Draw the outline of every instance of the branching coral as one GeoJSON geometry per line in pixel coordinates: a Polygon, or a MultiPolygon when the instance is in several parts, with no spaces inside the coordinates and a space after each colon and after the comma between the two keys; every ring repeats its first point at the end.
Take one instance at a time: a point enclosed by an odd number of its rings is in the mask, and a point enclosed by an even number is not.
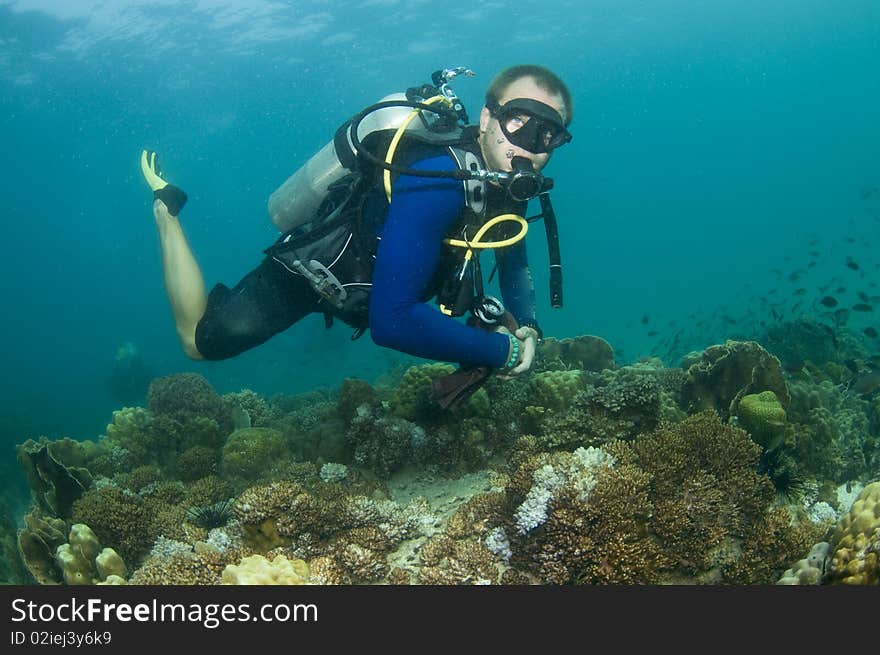
{"type": "Polygon", "coordinates": [[[591,458],[599,465],[585,466],[585,450],[576,462],[569,453],[526,455],[511,474],[507,489],[510,511],[504,523],[512,552],[511,565],[524,575],[537,571],[543,581],[555,583],[656,583],[687,579],[708,582],[766,582],[774,581],[809,538],[815,537],[815,525],[794,523],[771,510],[775,495],[771,482],[756,471],[760,449],[744,430],[722,423],[715,411],[706,411],[627,441],[613,441],[603,448],[609,459],[591,458]]]}

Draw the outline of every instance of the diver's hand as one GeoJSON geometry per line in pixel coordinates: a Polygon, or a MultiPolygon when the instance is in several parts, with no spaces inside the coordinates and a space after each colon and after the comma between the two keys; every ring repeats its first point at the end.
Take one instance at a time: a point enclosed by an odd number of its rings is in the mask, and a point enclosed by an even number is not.
{"type": "MultiPolygon", "coordinates": [[[[518,341],[519,349],[519,360],[516,366],[510,369],[504,368],[499,369],[496,374],[501,380],[508,380],[528,370],[530,367],[534,357],[534,345],[537,340],[537,333],[531,328],[525,327],[517,329],[515,333],[511,333],[509,329],[503,325],[495,328],[494,332],[503,334],[509,337],[512,336],[518,341]],[[534,333],[534,340],[529,354],[528,338],[522,338],[521,333],[525,330],[532,330],[534,333]]],[[[508,360],[511,355],[511,350],[508,350],[508,360]]]]}
{"type": "Polygon", "coordinates": [[[520,363],[510,371],[510,375],[519,375],[527,371],[531,368],[534,358],[536,350],[538,338],[538,333],[534,328],[527,326],[523,326],[516,330],[514,335],[520,342],[520,363]]]}

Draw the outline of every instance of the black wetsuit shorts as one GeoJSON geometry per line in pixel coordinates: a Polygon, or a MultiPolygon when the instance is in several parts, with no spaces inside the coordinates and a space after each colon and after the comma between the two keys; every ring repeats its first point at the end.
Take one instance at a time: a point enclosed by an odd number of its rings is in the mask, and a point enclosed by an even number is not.
{"type": "Polygon", "coordinates": [[[219,283],[209,293],[205,313],[196,327],[195,342],[199,352],[206,360],[220,360],[230,358],[265,342],[273,336],[285,330],[310,313],[319,311],[319,298],[304,277],[292,273],[271,257],[266,257],[260,265],[249,273],[232,289],[219,283]]]}

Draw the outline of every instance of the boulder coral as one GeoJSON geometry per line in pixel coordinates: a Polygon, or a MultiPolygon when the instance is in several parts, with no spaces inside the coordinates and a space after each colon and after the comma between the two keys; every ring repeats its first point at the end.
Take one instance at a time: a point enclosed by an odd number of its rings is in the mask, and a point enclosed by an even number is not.
{"type": "Polygon", "coordinates": [[[828,580],[832,583],[859,585],[880,585],[880,480],[866,486],[859,495],[848,512],[838,523],[830,543],[831,560],[829,565],[828,580]]]}
{"type": "Polygon", "coordinates": [[[402,378],[391,401],[391,409],[396,416],[409,420],[415,420],[421,418],[429,418],[438,414],[440,410],[431,398],[433,381],[439,377],[453,373],[456,367],[446,363],[432,363],[412,366],[407,369],[402,378]]]}
{"type": "Polygon", "coordinates": [[[742,397],[738,405],[736,417],[739,424],[750,433],[753,439],[768,451],[780,446],[785,435],[786,412],[775,393],[768,390],[755,394],[749,394],[742,397]]]}
{"type": "Polygon", "coordinates": [[[309,566],[304,560],[297,559],[289,560],[286,556],[279,554],[270,561],[262,555],[253,555],[242,558],[239,564],[231,564],[226,566],[221,575],[222,584],[229,585],[301,585],[307,583],[309,576],[309,566]]]}

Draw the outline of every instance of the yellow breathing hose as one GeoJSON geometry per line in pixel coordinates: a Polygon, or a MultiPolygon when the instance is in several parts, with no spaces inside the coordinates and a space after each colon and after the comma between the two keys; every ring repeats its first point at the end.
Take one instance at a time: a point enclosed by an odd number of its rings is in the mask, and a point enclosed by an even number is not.
{"type": "MultiPolygon", "coordinates": [[[[528,229],[528,222],[522,217],[515,214],[501,214],[487,221],[477,232],[472,240],[468,241],[448,238],[443,240],[443,243],[455,247],[462,247],[467,249],[462,262],[462,269],[472,260],[474,249],[483,249],[508,247],[518,242],[526,236],[528,229]],[[510,238],[500,241],[483,242],[482,238],[491,228],[504,221],[515,221],[519,223],[521,228],[519,232],[510,238]]],[[[440,311],[448,316],[453,312],[444,305],[440,305],[440,311]]]]}
{"type": "MultiPolygon", "coordinates": [[[[396,131],[387,151],[385,161],[386,164],[391,164],[396,149],[405,131],[414,118],[420,114],[420,109],[414,108],[396,131]]],[[[383,178],[386,195],[388,202],[391,203],[391,172],[387,167],[383,174],[383,178]]],[[[438,95],[426,100],[422,103],[428,105],[440,102],[444,102],[449,106],[451,106],[449,99],[442,95],[438,95]]]]}

